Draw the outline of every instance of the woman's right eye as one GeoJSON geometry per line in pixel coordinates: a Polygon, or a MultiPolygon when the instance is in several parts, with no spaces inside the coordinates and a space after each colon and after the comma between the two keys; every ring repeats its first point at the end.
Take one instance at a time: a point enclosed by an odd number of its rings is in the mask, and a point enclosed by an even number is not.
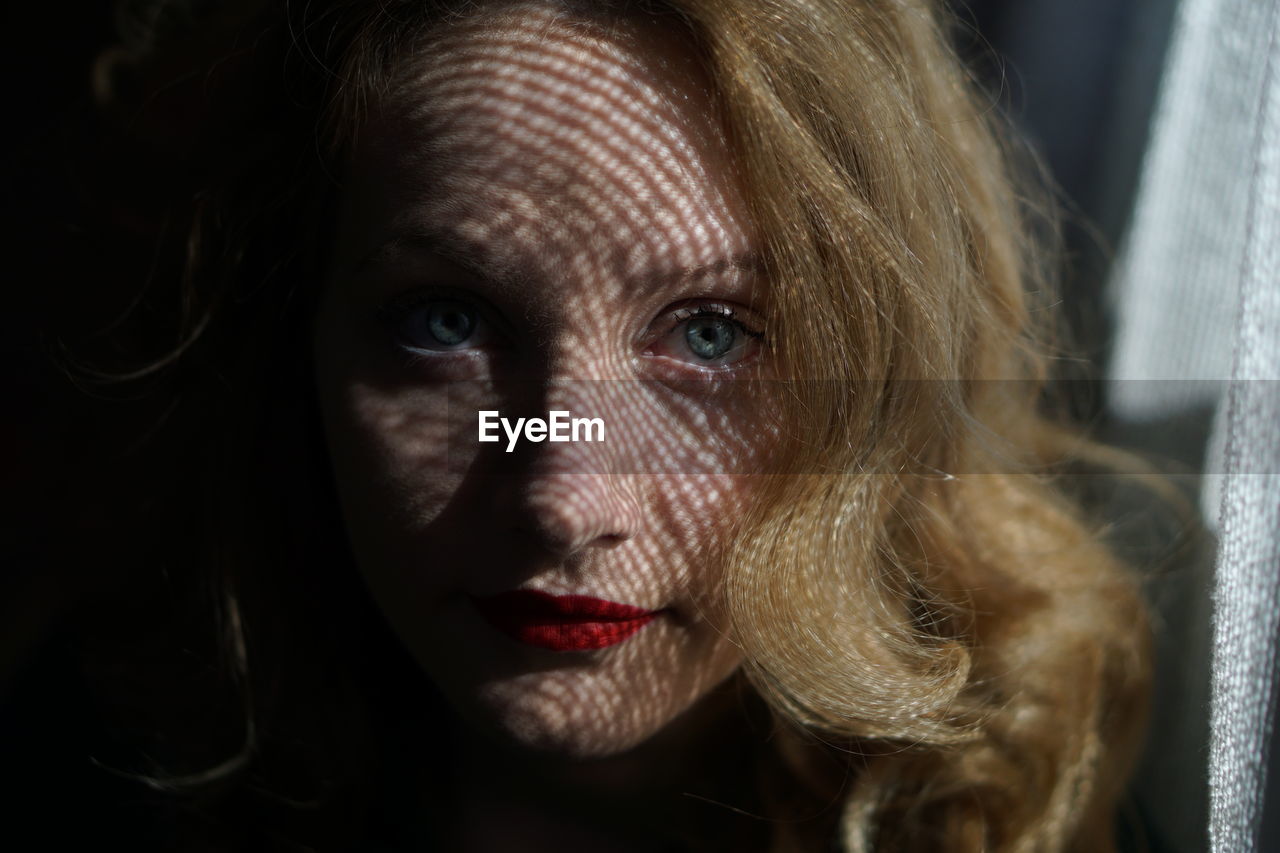
{"type": "Polygon", "coordinates": [[[417,351],[448,351],[469,350],[484,346],[493,336],[492,326],[475,304],[456,298],[411,294],[406,298],[396,299],[384,306],[381,313],[384,322],[400,345],[417,351]]]}

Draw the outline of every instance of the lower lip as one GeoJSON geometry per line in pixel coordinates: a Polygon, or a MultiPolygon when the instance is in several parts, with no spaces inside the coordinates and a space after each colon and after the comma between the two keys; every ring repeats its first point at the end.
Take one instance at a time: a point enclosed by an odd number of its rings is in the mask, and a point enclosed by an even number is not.
{"type": "Polygon", "coordinates": [[[602,649],[622,643],[648,625],[656,617],[657,612],[583,596],[555,596],[536,591],[519,590],[472,600],[480,614],[492,625],[514,640],[530,646],[556,651],[585,651],[602,649]]]}

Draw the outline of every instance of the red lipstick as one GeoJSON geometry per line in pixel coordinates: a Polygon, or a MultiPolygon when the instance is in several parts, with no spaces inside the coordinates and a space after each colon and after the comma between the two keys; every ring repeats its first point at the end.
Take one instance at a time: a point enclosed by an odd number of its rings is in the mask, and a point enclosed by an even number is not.
{"type": "Polygon", "coordinates": [[[621,643],[646,626],[658,613],[636,607],[582,595],[557,596],[534,590],[514,590],[491,596],[471,598],[477,610],[492,625],[515,640],[532,646],[558,651],[577,651],[601,649],[621,643]]]}

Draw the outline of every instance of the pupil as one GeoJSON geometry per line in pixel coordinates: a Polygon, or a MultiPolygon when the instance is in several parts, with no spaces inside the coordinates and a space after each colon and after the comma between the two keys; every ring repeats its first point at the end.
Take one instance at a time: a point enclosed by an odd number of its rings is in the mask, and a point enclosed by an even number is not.
{"type": "Polygon", "coordinates": [[[452,346],[465,342],[470,336],[474,327],[474,318],[471,311],[463,307],[451,305],[444,307],[431,307],[428,316],[428,325],[430,333],[440,344],[452,346]]]}
{"type": "Polygon", "coordinates": [[[735,328],[731,322],[722,318],[694,318],[689,322],[686,332],[686,340],[692,352],[701,358],[709,360],[723,356],[731,349],[735,338],[735,328]]]}

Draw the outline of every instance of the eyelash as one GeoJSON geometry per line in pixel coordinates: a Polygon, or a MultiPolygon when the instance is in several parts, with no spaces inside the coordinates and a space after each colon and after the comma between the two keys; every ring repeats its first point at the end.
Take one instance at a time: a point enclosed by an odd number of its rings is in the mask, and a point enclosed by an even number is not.
{"type": "Polygon", "coordinates": [[[416,289],[395,294],[377,309],[378,320],[384,325],[391,326],[402,321],[412,312],[433,302],[454,301],[471,305],[480,314],[481,307],[474,298],[454,293],[448,290],[424,289],[416,289]]]}
{"type": "Polygon", "coordinates": [[[752,328],[739,318],[739,313],[730,306],[718,303],[700,305],[695,308],[682,307],[672,310],[669,315],[676,318],[676,322],[668,329],[668,333],[674,332],[679,325],[692,319],[703,317],[709,317],[729,320],[740,332],[758,340],[764,340],[763,332],[752,328]]]}

